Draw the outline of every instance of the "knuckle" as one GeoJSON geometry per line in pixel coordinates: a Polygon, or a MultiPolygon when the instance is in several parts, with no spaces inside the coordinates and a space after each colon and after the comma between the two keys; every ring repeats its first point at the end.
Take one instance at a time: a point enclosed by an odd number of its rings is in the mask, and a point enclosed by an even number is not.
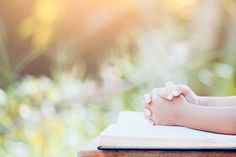
{"type": "Polygon", "coordinates": [[[159,88],[158,90],[158,88],[154,88],[151,92],[151,96],[153,97],[157,97],[156,96],[158,93],[159,88]]]}

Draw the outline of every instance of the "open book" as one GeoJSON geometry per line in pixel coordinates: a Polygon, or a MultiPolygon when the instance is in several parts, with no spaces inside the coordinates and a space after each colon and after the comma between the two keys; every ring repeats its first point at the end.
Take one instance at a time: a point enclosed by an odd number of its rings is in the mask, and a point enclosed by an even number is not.
{"type": "Polygon", "coordinates": [[[116,124],[112,124],[101,133],[100,137],[100,141],[98,149],[181,149],[217,149],[236,150],[236,136],[232,135],[228,135],[211,133],[202,131],[195,130],[183,127],[169,126],[153,126],[143,117],[143,113],[135,112],[121,112],[119,116],[116,124]]]}

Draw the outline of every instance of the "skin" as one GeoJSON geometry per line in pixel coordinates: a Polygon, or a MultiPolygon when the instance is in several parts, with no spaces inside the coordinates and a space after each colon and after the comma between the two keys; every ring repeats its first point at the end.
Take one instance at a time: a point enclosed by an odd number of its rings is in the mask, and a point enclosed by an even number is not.
{"type": "Polygon", "coordinates": [[[144,99],[146,110],[150,113],[146,114],[146,118],[150,119],[154,124],[163,125],[169,125],[182,126],[200,130],[226,134],[236,134],[236,97],[200,97],[194,94],[190,88],[186,86],[175,85],[169,82],[165,84],[164,88],[153,89],[150,94],[146,94],[144,99]],[[177,90],[177,92],[173,92],[173,90],[177,90]]]}
{"type": "Polygon", "coordinates": [[[232,106],[231,107],[235,106],[236,108],[236,96],[220,97],[202,97],[204,96],[200,97],[199,95],[198,100],[199,104],[201,104],[205,106],[211,106],[215,107],[230,106],[228,107],[232,106]]]}

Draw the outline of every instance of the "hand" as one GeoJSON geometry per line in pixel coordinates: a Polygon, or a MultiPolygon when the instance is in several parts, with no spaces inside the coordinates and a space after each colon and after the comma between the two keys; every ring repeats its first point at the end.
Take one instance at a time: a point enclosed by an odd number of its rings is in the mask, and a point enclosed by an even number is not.
{"type": "MultiPolygon", "coordinates": [[[[159,96],[169,101],[171,101],[175,98],[181,95],[183,95],[187,102],[193,104],[199,104],[198,96],[187,86],[185,85],[176,85],[172,82],[167,82],[163,88],[159,88],[158,90],[155,90],[159,96]]],[[[148,93],[144,95],[144,98],[143,103],[146,104],[151,104],[152,102],[152,98],[151,94],[148,93]]],[[[152,112],[148,109],[146,109],[145,114],[145,118],[150,119],[152,112]]]]}
{"type": "Polygon", "coordinates": [[[181,96],[177,97],[171,101],[161,98],[157,93],[161,90],[156,88],[152,90],[151,94],[152,102],[148,104],[145,104],[145,108],[151,113],[148,118],[149,119],[155,123],[153,124],[164,125],[178,125],[178,122],[181,116],[182,111],[184,108],[184,106],[188,104],[185,99],[184,96],[180,95],[181,96]]]}
{"type": "MultiPolygon", "coordinates": [[[[166,82],[164,87],[160,88],[158,91],[159,96],[160,96],[165,99],[170,101],[177,97],[181,95],[183,95],[188,103],[195,104],[199,104],[198,96],[187,86],[185,85],[176,85],[172,82],[168,81],[170,82],[166,82]]],[[[152,102],[152,98],[150,94],[145,94],[144,97],[144,103],[148,104],[152,102]]]]}

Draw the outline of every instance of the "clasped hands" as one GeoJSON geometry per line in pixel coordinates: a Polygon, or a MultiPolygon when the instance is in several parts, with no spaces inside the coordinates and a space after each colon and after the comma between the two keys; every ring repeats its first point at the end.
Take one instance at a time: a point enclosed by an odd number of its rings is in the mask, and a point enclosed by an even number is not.
{"type": "Polygon", "coordinates": [[[182,115],[185,114],[185,107],[190,104],[198,104],[198,97],[188,86],[184,85],[176,85],[172,82],[169,82],[165,83],[164,87],[158,88],[154,88],[151,92],[144,95],[144,99],[143,102],[145,105],[145,115],[144,113],[145,118],[151,120],[149,121],[155,125],[180,125],[182,115]]]}

